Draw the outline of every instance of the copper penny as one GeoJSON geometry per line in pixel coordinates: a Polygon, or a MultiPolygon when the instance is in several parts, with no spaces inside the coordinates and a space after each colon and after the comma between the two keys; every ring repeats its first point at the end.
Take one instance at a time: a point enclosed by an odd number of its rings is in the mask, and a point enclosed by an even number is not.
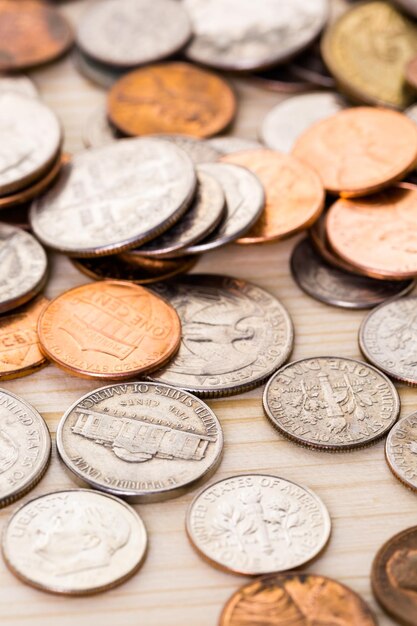
{"type": "Polygon", "coordinates": [[[175,133],[186,134],[198,137],[207,137],[217,134],[230,124],[236,112],[236,100],[233,92],[226,82],[214,74],[185,63],[168,63],[147,67],[131,72],[120,79],[111,89],[108,99],[108,112],[111,122],[124,134],[132,136],[156,133],[175,133]]]}
{"type": "Polygon", "coordinates": [[[264,188],[266,196],[266,202],[264,212],[248,233],[237,241],[241,244],[264,243],[285,238],[309,227],[319,216],[324,206],[324,190],[319,178],[312,169],[294,157],[270,150],[264,149],[256,149],[231,154],[222,157],[221,161],[246,167],[258,177],[264,188]]]}
{"type": "Polygon", "coordinates": [[[330,193],[351,197],[370,194],[380,190],[401,178],[415,166],[417,158],[417,126],[403,114],[388,109],[365,107],[357,107],[344,110],[313,125],[300,136],[293,149],[293,154],[312,167],[320,176],[324,186],[330,193]]]}
{"type": "Polygon", "coordinates": [[[12,71],[32,67],[49,62],[62,55],[73,44],[73,32],[68,22],[60,12],[48,4],[35,0],[0,0],[0,71],[12,71]]]}
{"type": "Polygon", "coordinates": [[[4,380],[16,378],[31,374],[47,364],[47,360],[40,350],[37,326],[40,315],[48,303],[47,299],[40,297],[29,305],[10,315],[0,317],[0,380],[4,380]]]}
{"type": "Polygon", "coordinates": [[[394,536],[385,543],[377,553],[373,563],[371,577],[373,593],[381,606],[386,611],[399,623],[409,626],[417,626],[417,570],[416,566],[417,560],[417,525],[403,531],[394,536]]]}
{"type": "Polygon", "coordinates": [[[417,56],[416,56],[407,64],[405,72],[406,74],[406,79],[409,85],[415,90],[417,90],[417,56]]]}
{"type": "Polygon", "coordinates": [[[417,276],[417,216],[416,212],[417,186],[403,183],[366,199],[341,199],[334,203],[328,213],[326,221],[326,230],[329,242],[337,254],[348,263],[359,269],[362,273],[376,278],[395,279],[400,280],[417,276]]]}
{"type": "Polygon", "coordinates": [[[303,626],[337,626],[377,626],[377,622],[368,606],[362,598],[348,587],[335,580],[319,575],[299,573],[290,573],[265,576],[243,586],[231,596],[224,608],[219,621],[219,626],[303,626]]]}
{"type": "Polygon", "coordinates": [[[125,379],[156,368],[166,363],[179,348],[181,333],[180,321],[174,309],[161,298],[142,287],[121,281],[106,281],[76,287],[55,298],[46,308],[39,319],[38,332],[43,353],[58,366],[75,375],[87,378],[125,379]]]}

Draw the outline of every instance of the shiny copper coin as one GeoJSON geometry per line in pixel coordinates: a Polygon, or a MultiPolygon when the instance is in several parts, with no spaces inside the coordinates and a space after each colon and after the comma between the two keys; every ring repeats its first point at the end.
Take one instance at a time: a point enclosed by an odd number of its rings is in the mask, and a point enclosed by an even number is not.
{"type": "Polygon", "coordinates": [[[207,137],[217,134],[230,124],[236,112],[236,101],[233,92],[226,82],[214,74],[185,63],[167,63],[147,67],[131,72],[119,80],[110,91],[108,99],[108,113],[111,122],[124,134],[134,136],[157,133],[177,133],[201,137],[207,137]]]}
{"type": "Polygon", "coordinates": [[[266,196],[266,202],[264,212],[256,223],[246,235],[237,241],[242,244],[263,243],[278,240],[292,235],[312,225],[319,216],[324,206],[324,190],[319,178],[312,169],[294,157],[270,150],[264,149],[257,149],[222,156],[221,161],[238,165],[245,167],[254,173],[263,185],[266,196]]]}
{"type": "Polygon", "coordinates": [[[403,531],[394,536],[381,547],[376,556],[373,563],[371,577],[373,593],[381,606],[386,611],[399,623],[409,626],[417,626],[417,525],[403,531]]]}
{"type": "Polygon", "coordinates": [[[48,300],[40,296],[39,298],[27,306],[10,315],[0,317],[0,380],[18,378],[33,373],[47,364],[47,360],[40,350],[37,326],[40,315],[47,305],[48,300]]]}
{"type": "Polygon", "coordinates": [[[219,626],[339,626],[376,626],[377,622],[365,601],[351,589],[335,580],[320,575],[297,573],[288,573],[262,577],[243,586],[231,596],[224,608],[219,621],[219,626]]]}
{"type": "Polygon", "coordinates": [[[87,378],[108,379],[125,379],[156,368],[166,363],[178,351],[181,334],[181,325],[177,314],[173,308],[162,299],[142,287],[121,281],[105,281],[81,286],[70,290],[55,298],[43,312],[39,320],[38,330],[42,352],[58,366],[75,375],[87,378]]]}
{"type": "Polygon", "coordinates": [[[417,157],[417,126],[403,114],[388,109],[365,107],[357,107],[344,110],[313,125],[298,138],[292,153],[313,168],[319,175],[327,191],[347,197],[351,197],[370,194],[380,190],[401,178],[416,165],[417,157]]]}
{"type": "Polygon", "coordinates": [[[62,55],[73,44],[73,32],[68,22],[59,11],[46,3],[35,0],[0,0],[0,71],[13,71],[31,67],[46,63],[62,55]]]}
{"type": "Polygon", "coordinates": [[[360,270],[364,274],[377,278],[394,279],[400,280],[417,276],[417,186],[403,183],[376,195],[363,199],[339,199],[329,210],[326,221],[326,230],[329,242],[339,257],[360,270]]]}

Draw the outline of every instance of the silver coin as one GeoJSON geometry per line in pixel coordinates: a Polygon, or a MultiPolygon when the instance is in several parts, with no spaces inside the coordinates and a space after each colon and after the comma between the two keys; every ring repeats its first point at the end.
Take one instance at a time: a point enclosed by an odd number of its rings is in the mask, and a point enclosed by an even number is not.
{"type": "Polygon", "coordinates": [[[47,425],[41,416],[35,409],[22,399],[8,391],[0,388],[0,445],[1,449],[0,462],[0,508],[7,506],[30,491],[42,478],[48,466],[51,450],[51,439],[47,425]]]}
{"type": "Polygon", "coordinates": [[[253,149],[257,149],[263,147],[260,143],[256,141],[233,136],[219,136],[206,140],[205,144],[208,144],[216,150],[222,155],[253,149]]]}
{"type": "Polygon", "coordinates": [[[184,0],[184,4],[190,15],[195,35],[185,52],[189,59],[217,68],[233,70],[256,70],[285,61],[309,45],[319,34],[327,20],[329,8],[327,0],[259,0],[255,3],[251,0],[184,0]]]}
{"type": "Polygon", "coordinates": [[[116,142],[120,138],[116,129],[108,122],[106,110],[106,106],[100,106],[89,115],[86,121],[83,133],[83,139],[84,145],[88,148],[100,148],[116,142]]]}
{"type": "Polygon", "coordinates": [[[0,93],[0,195],[5,195],[23,188],[42,175],[54,161],[60,149],[62,137],[61,129],[58,119],[50,109],[36,98],[26,96],[13,92],[0,93]]]}
{"type": "Polygon", "coordinates": [[[182,339],[179,351],[168,365],[149,376],[152,380],[184,388],[199,395],[209,397],[227,396],[245,391],[260,385],[279,367],[286,361],[291,352],[293,344],[293,327],[290,317],[282,305],[274,296],[257,286],[242,280],[219,275],[196,275],[185,276],[177,280],[150,286],[152,290],[166,299],[175,307],[182,323],[182,339]]]}
{"type": "Polygon", "coordinates": [[[313,124],[338,112],[347,106],[345,100],[336,93],[328,92],[315,92],[298,95],[284,101],[275,106],[265,117],[260,128],[260,137],[264,144],[272,149],[287,153],[291,152],[295,142],[301,134],[313,124]]]}
{"type": "Polygon", "coordinates": [[[193,546],[204,558],[214,565],[233,573],[252,576],[285,571],[302,566],[317,556],[327,544],[331,529],[331,521],[327,510],[321,499],[308,489],[284,478],[266,474],[243,474],[224,479],[207,487],[195,497],[188,510],[186,521],[187,534],[193,546]]]}
{"type": "Polygon", "coordinates": [[[359,333],[359,342],[361,350],[367,360],[393,378],[412,385],[417,385],[417,296],[410,296],[384,303],[374,310],[363,320],[359,333]]]}
{"type": "Polygon", "coordinates": [[[32,235],[17,227],[0,222],[0,314],[11,310],[27,302],[40,292],[46,282],[47,268],[47,259],[45,251],[32,235]]]}
{"type": "Polygon", "coordinates": [[[207,478],[214,472],[220,462],[223,446],[222,428],[215,414],[204,402],[184,391],[165,385],[142,382],[110,385],[86,394],[67,410],[60,422],[57,433],[57,444],[59,455],[67,467],[82,481],[97,489],[120,496],[134,502],[160,501],[181,495],[186,489],[207,478]]]}
{"type": "Polygon", "coordinates": [[[369,445],[385,435],[397,420],[400,409],[400,402],[398,394],[394,386],[387,377],[375,368],[357,360],[337,357],[315,357],[292,362],[274,374],[265,388],[263,402],[265,413],[275,427],[283,434],[301,445],[332,451],[348,450],[369,445]]]}
{"type": "Polygon", "coordinates": [[[417,4],[416,0],[394,0],[394,3],[398,5],[398,6],[406,11],[411,15],[415,17],[417,17],[417,4]]]}
{"type": "Polygon", "coordinates": [[[196,139],[187,135],[175,134],[156,134],[151,136],[165,140],[175,144],[186,152],[193,162],[194,164],[198,165],[217,161],[221,157],[221,153],[213,146],[211,145],[209,141],[196,139]]]}
{"type": "Polygon", "coordinates": [[[91,57],[103,63],[124,67],[133,67],[163,59],[175,53],[185,46],[192,34],[190,20],[181,3],[173,0],[105,0],[105,1],[93,3],[82,17],[77,30],[77,45],[91,57]]]}
{"type": "Polygon", "coordinates": [[[222,186],[226,199],[226,215],[216,230],[211,233],[206,239],[184,249],[183,254],[198,254],[216,249],[234,241],[245,234],[256,222],[263,211],[265,204],[265,193],[262,185],[256,175],[245,168],[233,164],[219,163],[209,163],[201,166],[202,170],[215,177],[222,186]]]}
{"type": "Polygon", "coordinates": [[[31,225],[37,237],[46,245],[71,256],[89,256],[114,253],[144,243],[168,229],[185,213],[193,197],[196,186],[196,176],[193,164],[185,152],[171,143],[157,139],[138,138],[122,140],[103,148],[87,150],[74,156],[70,163],[64,165],[57,184],[31,205],[30,216],[31,225]]]}
{"type": "Polygon", "coordinates": [[[65,595],[88,595],[112,588],[128,579],[137,571],[144,559],[147,547],[147,534],[143,522],[135,510],[117,498],[90,490],[79,489],[54,492],[34,498],[19,508],[7,523],[3,535],[3,556],[8,567],[23,582],[44,591],[65,595]]]}
{"type": "Polygon", "coordinates": [[[417,411],[400,419],[388,434],[385,451],[388,465],[395,476],[408,487],[417,491],[417,411]]]}
{"type": "Polygon", "coordinates": [[[372,308],[393,297],[405,295],[415,287],[416,282],[412,280],[398,281],[392,281],[378,280],[349,273],[329,265],[318,255],[309,239],[304,239],[294,248],[291,258],[291,270],[293,278],[301,289],[315,299],[330,305],[350,309],[367,309],[372,308]]]}
{"type": "Polygon", "coordinates": [[[202,170],[203,166],[198,166],[197,171],[198,186],[197,193],[192,205],[180,221],[175,224],[172,228],[143,246],[125,254],[152,257],[165,257],[172,258],[176,256],[184,256],[183,250],[188,246],[208,235],[218,226],[225,213],[225,196],[221,186],[213,176],[202,170]]]}
{"type": "Polygon", "coordinates": [[[33,81],[26,76],[21,75],[17,76],[10,76],[4,75],[0,77],[0,95],[10,92],[29,97],[38,98],[39,94],[37,89],[33,81]]]}
{"type": "Polygon", "coordinates": [[[80,50],[74,49],[72,56],[76,68],[83,76],[96,85],[108,89],[128,71],[98,62],[84,54],[80,50]]]}

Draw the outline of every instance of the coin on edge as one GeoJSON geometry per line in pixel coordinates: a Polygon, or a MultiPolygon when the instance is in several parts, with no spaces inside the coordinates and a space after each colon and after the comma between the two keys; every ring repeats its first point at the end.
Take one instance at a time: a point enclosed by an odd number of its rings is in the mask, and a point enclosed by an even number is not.
{"type": "Polygon", "coordinates": [[[54,492],[29,500],[16,511],[7,523],[3,532],[2,551],[7,566],[15,576],[24,582],[42,591],[70,596],[94,594],[110,589],[126,581],[139,569],[145,557],[147,548],[147,533],[142,520],[133,508],[117,498],[90,490],[76,489],[54,492]]]}
{"type": "Polygon", "coordinates": [[[385,448],[385,455],[388,466],[392,472],[404,485],[413,490],[417,490],[417,411],[400,419],[391,430],[388,435],[385,448]]]}
{"type": "Polygon", "coordinates": [[[183,390],[166,385],[143,382],[133,382],[124,384],[111,385],[88,393],[72,405],[61,419],[57,433],[57,445],[59,454],[66,467],[80,479],[97,489],[123,497],[132,502],[160,501],[179,496],[200,481],[206,480],[216,469],[221,459],[223,444],[222,428],[214,412],[201,400],[183,390]]]}
{"type": "Polygon", "coordinates": [[[215,566],[232,573],[253,576],[288,570],[302,566],[319,555],[329,540],[331,525],[329,514],[323,502],[310,490],[284,478],[262,474],[243,474],[224,479],[207,487],[196,496],[189,507],[186,519],[186,530],[191,543],[201,556],[215,566]]]}
{"type": "Polygon", "coordinates": [[[223,610],[219,622],[219,626],[252,626],[256,623],[274,626],[283,626],[311,624],[325,624],[341,626],[377,626],[377,622],[365,601],[351,589],[337,581],[323,576],[306,573],[290,573],[286,574],[278,574],[262,577],[243,586],[230,597],[223,610]]]}
{"type": "Polygon", "coordinates": [[[0,438],[1,451],[0,468],[0,509],[7,506],[30,491],[42,478],[48,466],[51,452],[51,438],[47,425],[39,413],[27,402],[7,390],[0,389],[0,419],[1,423],[0,438]]]}
{"type": "Polygon", "coordinates": [[[151,289],[172,304],[180,316],[182,327],[181,345],[178,353],[167,366],[149,375],[152,380],[180,387],[204,397],[216,397],[227,396],[247,391],[261,384],[289,358],[293,345],[293,325],[285,308],[273,295],[253,284],[227,276],[206,274],[193,274],[170,282],[152,285],[151,289]]]}
{"type": "Polygon", "coordinates": [[[181,325],[176,311],[166,302],[145,288],[122,281],[105,281],[80,286],[66,291],[50,302],[40,317],[38,327],[39,338],[42,352],[58,366],[72,374],[87,378],[106,379],[125,379],[164,365],[179,349],[181,334],[181,325]]]}
{"type": "Polygon", "coordinates": [[[80,74],[95,85],[106,89],[110,89],[116,81],[126,74],[128,70],[107,65],[94,60],[77,48],[75,48],[72,52],[71,56],[74,62],[76,68],[80,74]]]}
{"type": "Polygon", "coordinates": [[[400,399],[394,386],[386,376],[370,365],[353,359],[336,357],[315,357],[292,362],[282,368],[272,376],[265,389],[263,399],[264,410],[271,423],[284,435],[301,445],[331,451],[348,450],[369,445],[385,435],[392,427],[398,418],[400,409],[400,399]]]}

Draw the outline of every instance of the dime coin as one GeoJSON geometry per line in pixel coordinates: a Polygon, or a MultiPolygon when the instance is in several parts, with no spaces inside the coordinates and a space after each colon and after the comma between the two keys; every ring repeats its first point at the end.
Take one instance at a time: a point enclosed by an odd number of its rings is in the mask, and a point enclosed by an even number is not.
{"type": "Polygon", "coordinates": [[[251,74],[250,79],[253,83],[264,89],[274,92],[288,94],[296,94],[311,90],[311,83],[302,80],[292,72],[289,65],[284,66],[278,66],[274,68],[251,74]]]}
{"type": "Polygon", "coordinates": [[[287,153],[291,152],[296,141],[311,125],[344,109],[347,105],[345,100],[335,92],[312,92],[287,99],[275,106],[264,118],[260,131],[260,137],[264,144],[272,149],[287,153]]]}
{"type": "Polygon", "coordinates": [[[30,185],[36,178],[40,178],[52,165],[59,152],[62,138],[61,127],[54,113],[40,101],[32,97],[25,96],[12,92],[0,94],[0,197],[30,185]]]}
{"type": "Polygon", "coordinates": [[[274,374],[266,386],[263,399],[265,413],[275,427],[286,436],[298,443],[310,447],[331,451],[346,450],[369,445],[387,433],[398,418],[400,407],[399,396],[394,386],[387,377],[376,369],[362,362],[347,358],[331,357],[306,358],[289,364],[274,374]]]}
{"type": "Polygon", "coordinates": [[[246,391],[262,384],[265,379],[288,359],[293,345],[293,326],[288,313],[276,298],[259,287],[242,280],[220,275],[192,275],[173,281],[152,286],[152,290],[168,300],[178,312],[182,325],[182,340],[179,352],[167,366],[150,375],[152,380],[177,386],[206,397],[226,396],[246,391]]]}
{"type": "Polygon", "coordinates": [[[366,309],[374,307],[390,298],[403,295],[412,290],[416,285],[415,281],[387,281],[377,280],[364,276],[360,276],[338,269],[327,264],[315,251],[309,239],[304,239],[294,248],[291,258],[291,270],[293,278],[301,289],[316,300],[338,307],[352,309],[366,309]]]}
{"type": "Polygon", "coordinates": [[[0,314],[11,310],[27,302],[40,292],[46,282],[47,268],[47,259],[44,249],[30,234],[16,227],[0,222],[0,314]]]}
{"type": "Polygon", "coordinates": [[[321,182],[313,170],[294,157],[265,149],[258,149],[233,154],[222,157],[222,162],[235,164],[245,167],[254,173],[264,187],[266,198],[265,208],[259,219],[251,229],[237,242],[242,244],[263,243],[278,240],[292,235],[310,226],[319,216],[324,206],[324,192],[321,182]]]}
{"type": "Polygon", "coordinates": [[[417,296],[409,296],[408,297],[394,300],[383,304],[373,311],[363,320],[359,334],[359,342],[362,353],[372,363],[390,376],[403,382],[413,385],[417,385],[417,360],[416,356],[417,340],[417,296]]]}
{"type": "Polygon", "coordinates": [[[34,498],[20,507],[13,515],[4,529],[2,550],[6,565],[22,581],[40,590],[63,595],[87,595],[104,591],[122,583],[129,578],[138,570],[144,559],[147,547],[147,534],[143,522],[135,510],[117,498],[89,490],[78,489],[54,492],[34,498]]]}
{"type": "Polygon", "coordinates": [[[413,490],[417,490],[417,412],[415,412],[399,420],[389,433],[386,442],[385,454],[388,465],[395,476],[404,484],[413,490]]]}
{"type": "Polygon", "coordinates": [[[185,63],[169,63],[151,66],[131,72],[117,82],[110,91],[108,98],[108,111],[110,120],[123,134],[132,136],[156,133],[180,133],[200,137],[206,137],[219,133],[232,122],[236,109],[236,101],[233,92],[226,82],[212,73],[185,63]]]}
{"type": "Polygon", "coordinates": [[[26,76],[0,76],[0,95],[11,92],[16,93],[20,95],[37,98],[39,95],[36,87],[33,81],[26,76]]]}
{"type": "Polygon", "coordinates": [[[205,143],[220,153],[219,156],[222,155],[254,149],[262,148],[262,145],[256,141],[233,136],[220,136],[207,139],[205,143]]]}
{"type": "Polygon", "coordinates": [[[221,426],[214,412],[202,401],[187,392],[165,385],[142,382],[134,382],[121,385],[111,385],[86,394],[66,411],[59,425],[57,436],[58,452],[65,465],[80,479],[97,489],[121,496],[133,502],[159,501],[178,496],[201,480],[207,479],[215,470],[220,462],[223,445],[223,438],[221,426]]]}
{"type": "Polygon", "coordinates": [[[394,0],[394,1],[397,5],[403,9],[404,9],[410,14],[415,17],[417,17],[417,7],[415,3],[415,0],[394,0]]]}
{"type": "Polygon", "coordinates": [[[289,68],[292,73],[300,79],[307,81],[316,87],[327,89],[336,89],[336,82],[324,63],[321,54],[319,46],[314,45],[305,52],[298,56],[289,64],[289,68]]]}
{"type": "Polygon", "coordinates": [[[217,68],[229,70],[254,70],[278,64],[293,56],[306,47],[319,35],[328,17],[328,0],[260,0],[255,4],[250,0],[184,0],[184,4],[190,15],[195,36],[185,50],[186,56],[193,61],[217,68]]]}
{"type": "Polygon", "coordinates": [[[186,135],[176,134],[160,134],[162,133],[154,135],[154,136],[173,143],[184,150],[192,160],[195,165],[203,164],[217,161],[220,157],[221,153],[207,141],[194,138],[186,135]]]}
{"type": "Polygon", "coordinates": [[[106,107],[100,106],[88,117],[84,128],[83,137],[84,145],[88,148],[100,148],[113,143],[119,138],[117,131],[108,121],[107,116],[106,107]]]}
{"type": "Polygon", "coordinates": [[[317,171],[327,191],[349,197],[370,194],[380,190],[401,178],[414,167],[417,157],[417,126],[405,116],[395,111],[368,107],[357,107],[342,111],[326,119],[316,123],[301,135],[294,146],[293,154],[317,171]]]}
{"type": "Polygon", "coordinates": [[[180,322],[174,309],[162,299],[140,286],[120,281],[107,281],[84,285],[65,292],[50,302],[39,318],[38,331],[42,350],[55,364],[73,374],[88,378],[122,379],[131,377],[162,365],[179,349],[181,330],[180,322]]]}
{"type": "Polygon", "coordinates": [[[415,100],[411,90],[406,87],[404,69],[407,62],[417,55],[417,28],[409,19],[387,2],[378,0],[372,0],[355,5],[341,15],[337,21],[329,27],[322,41],[322,53],[325,62],[341,89],[360,102],[404,108],[415,100]]]}
{"type": "Polygon", "coordinates": [[[41,297],[28,306],[10,315],[0,317],[0,380],[16,378],[30,374],[45,366],[48,362],[40,350],[37,328],[40,315],[45,308],[48,302],[45,298],[41,297]]]}
{"type": "Polygon", "coordinates": [[[60,56],[69,49],[73,41],[73,35],[70,25],[60,12],[53,7],[37,0],[0,0],[0,71],[13,71],[36,66],[50,61],[60,56]]]}
{"type": "Polygon", "coordinates": [[[417,549],[417,527],[411,527],[399,533],[391,538],[380,548],[373,562],[371,577],[373,592],[379,604],[399,623],[409,626],[416,626],[417,603],[415,589],[415,564],[417,549]]]}
{"type": "Polygon", "coordinates": [[[193,165],[183,150],[168,142],[157,139],[142,138],[134,140],[122,140],[103,148],[87,150],[74,156],[69,164],[65,165],[56,185],[46,194],[33,203],[30,214],[31,225],[37,237],[46,245],[72,256],[89,256],[110,254],[144,243],[170,227],[185,213],[194,195],[196,184],[196,177],[193,165]]]}
{"type": "Polygon", "coordinates": [[[81,74],[94,84],[107,89],[111,88],[115,82],[121,78],[127,71],[126,69],[122,69],[114,66],[110,66],[99,62],[91,58],[77,49],[74,49],[72,55],[76,67],[80,74],[81,74]]]}
{"type": "Polygon", "coordinates": [[[361,272],[377,278],[394,279],[406,279],[417,275],[417,234],[416,230],[417,218],[415,209],[417,198],[417,186],[403,183],[370,198],[349,200],[341,199],[334,203],[327,214],[326,225],[327,236],[330,244],[337,254],[349,264],[356,266],[361,272]]]}
{"type": "Polygon", "coordinates": [[[207,487],[195,497],[189,508],[186,520],[186,530],[193,547],[212,564],[233,573],[245,575],[257,575],[288,570],[301,566],[315,558],[323,549],[329,539],[331,527],[330,517],[324,504],[312,491],[293,482],[276,476],[260,474],[243,474],[221,480],[207,487]]]}
{"type": "Polygon", "coordinates": [[[337,581],[323,576],[303,573],[289,573],[266,576],[246,584],[233,594],[226,604],[220,617],[219,626],[252,626],[256,623],[274,626],[295,626],[307,624],[347,626],[377,626],[377,622],[365,601],[351,589],[337,581]]]}
{"type": "Polygon", "coordinates": [[[130,252],[131,255],[137,254],[152,257],[169,257],[182,256],[187,247],[209,235],[219,224],[225,213],[225,195],[220,184],[210,172],[205,170],[203,166],[199,166],[197,170],[198,188],[196,197],[191,207],[180,221],[176,223],[173,227],[157,238],[149,242],[136,250],[130,252]]]}
{"type": "Polygon", "coordinates": [[[262,214],[265,204],[265,195],[263,187],[257,177],[247,169],[239,166],[227,163],[211,163],[201,166],[202,170],[217,178],[223,189],[226,199],[226,216],[215,231],[214,231],[204,240],[186,248],[185,252],[192,254],[197,254],[215,249],[234,241],[246,233],[254,224],[262,214]]]}
{"type": "Polygon", "coordinates": [[[82,17],[77,30],[77,44],[88,55],[102,63],[123,67],[132,67],[160,60],[175,53],[185,46],[191,36],[191,24],[187,13],[182,4],[173,0],[107,0],[103,2],[93,3],[82,17]]]}
{"type": "Polygon", "coordinates": [[[2,452],[0,462],[0,508],[5,507],[27,493],[41,480],[48,466],[51,450],[51,440],[48,428],[42,417],[35,409],[22,399],[8,391],[0,388],[0,412],[1,428],[0,435],[2,452]]]}

